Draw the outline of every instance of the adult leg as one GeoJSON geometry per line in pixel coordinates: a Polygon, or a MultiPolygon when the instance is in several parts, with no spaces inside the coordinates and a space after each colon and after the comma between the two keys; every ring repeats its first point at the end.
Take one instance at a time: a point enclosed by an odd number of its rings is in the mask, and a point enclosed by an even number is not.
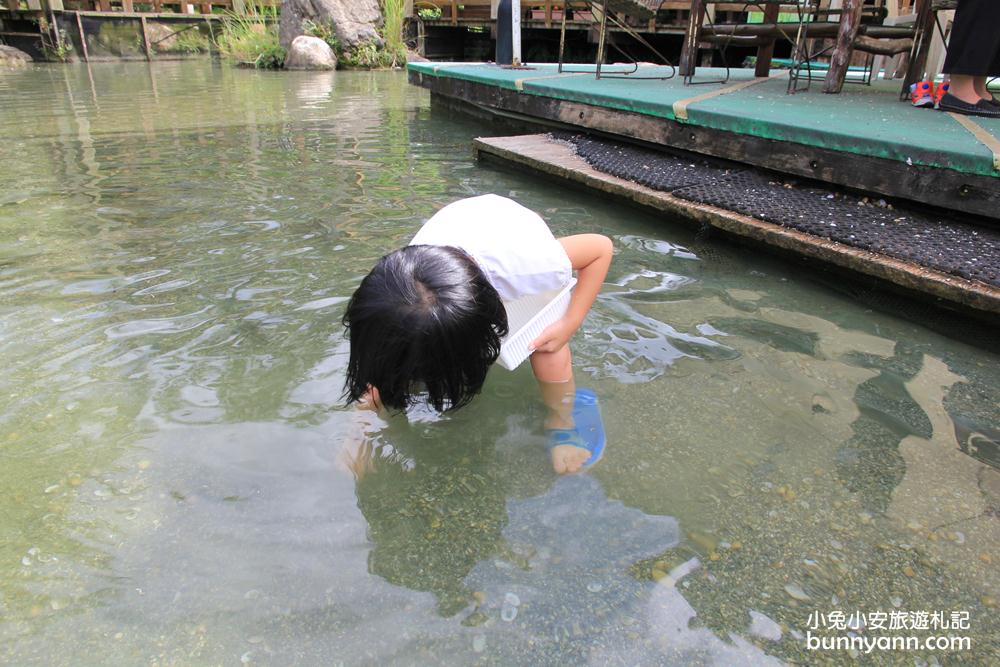
{"type": "Polygon", "coordinates": [[[986,90],[986,76],[1000,57],[1000,3],[995,0],[960,0],[955,17],[943,71],[951,76],[949,94],[971,104],[991,97],[986,90]]]}

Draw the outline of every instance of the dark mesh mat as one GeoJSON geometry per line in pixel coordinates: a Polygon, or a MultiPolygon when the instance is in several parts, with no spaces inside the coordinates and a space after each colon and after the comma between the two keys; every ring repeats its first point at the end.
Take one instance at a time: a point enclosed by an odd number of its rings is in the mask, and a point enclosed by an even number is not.
{"type": "Polygon", "coordinates": [[[770,180],[760,174],[745,172],[715,183],[697,185],[673,191],[677,197],[726,209],[866,250],[870,250],[913,262],[926,267],[1000,287],[1000,232],[952,221],[864,202],[855,196],[770,180]]]}
{"type": "Polygon", "coordinates": [[[627,179],[653,189],[669,192],[681,187],[698,184],[715,182],[741,170],[721,168],[696,158],[684,158],[644,149],[634,146],[595,139],[585,135],[566,133],[551,133],[552,138],[571,143],[578,155],[599,171],[627,179]]]}
{"type": "Polygon", "coordinates": [[[857,196],[770,178],[758,172],[723,169],[710,164],[579,135],[560,134],[553,137],[572,143],[581,157],[597,170],[659,190],[671,192],[680,198],[729,210],[858,248],[877,252],[950,274],[1000,287],[1000,231],[985,228],[906,210],[895,210],[879,199],[875,204],[857,196]]]}

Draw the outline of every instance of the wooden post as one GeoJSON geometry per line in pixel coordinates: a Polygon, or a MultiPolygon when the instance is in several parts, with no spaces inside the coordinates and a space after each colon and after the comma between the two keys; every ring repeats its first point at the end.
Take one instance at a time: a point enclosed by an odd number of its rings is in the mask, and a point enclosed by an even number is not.
{"type": "Polygon", "coordinates": [[[705,0],[692,0],[688,26],[685,35],[685,41],[683,46],[678,70],[680,75],[687,77],[693,76],[697,65],[697,57],[701,26],[705,11],[705,0]]]}
{"type": "Polygon", "coordinates": [[[85,62],[89,62],[89,55],[88,48],[80,14],[80,12],[76,10],[75,15],[76,24],[78,29],[79,40],[80,38],[82,57],[85,62]]]}
{"type": "Polygon", "coordinates": [[[834,94],[841,92],[849,65],[853,48],[854,41],[860,25],[860,19],[864,4],[863,0],[844,0],[835,47],[832,55],[829,69],[823,87],[823,92],[834,94]]]}
{"type": "Polygon", "coordinates": [[[128,13],[133,13],[134,9],[133,0],[122,0],[122,6],[123,12],[128,13]]]}
{"type": "Polygon", "coordinates": [[[211,3],[206,3],[202,2],[204,3],[200,3],[199,10],[201,14],[206,15],[210,15],[212,12],[212,7],[211,3]]]}
{"type": "Polygon", "coordinates": [[[147,28],[146,16],[140,16],[140,22],[144,49],[147,61],[152,61],[152,49],[149,40],[147,28]]]}
{"type": "Polygon", "coordinates": [[[900,94],[902,99],[909,94],[909,86],[923,79],[926,68],[927,59],[935,25],[934,14],[930,5],[930,0],[917,0],[915,9],[917,18],[915,25],[914,44],[915,49],[911,52],[902,89],[900,94]]]}
{"type": "MultiPolygon", "coordinates": [[[[776,41],[772,39],[768,42],[759,46],[757,50],[757,59],[755,69],[755,77],[767,77],[770,73],[770,67],[776,41]]],[[[779,15],[780,5],[776,4],[768,4],[764,6],[763,24],[776,23],[779,15]]]]}

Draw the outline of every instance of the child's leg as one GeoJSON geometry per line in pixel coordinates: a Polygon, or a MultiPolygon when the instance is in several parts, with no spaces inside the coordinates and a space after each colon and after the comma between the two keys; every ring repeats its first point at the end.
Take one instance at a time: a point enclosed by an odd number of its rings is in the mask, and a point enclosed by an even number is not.
{"type": "MultiPolygon", "coordinates": [[[[574,429],[572,414],[576,390],[572,372],[572,358],[569,346],[566,345],[556,352],[535,352],[530,357],[532,368],[539,385],[543,401],[549,410],[544,423],[544,429],[574,429]]],[[[564,444],[553,447],[551,453],[554,470],[559,474],[577,472],[585,461],[590,457],[590,452],[584,448],[564,444]]]]}
{"type": "Polygon", "coordinates": [[[547,352],[535,351],[530,358],[531,366],[540,388],[543,401],[550,410],[544,425],[547,429],[560,428],[573,428],[572,413],[572,399],[575,392],[572,370],[572,359],[570,349],[568,345],[555,352],[547,352]]]}

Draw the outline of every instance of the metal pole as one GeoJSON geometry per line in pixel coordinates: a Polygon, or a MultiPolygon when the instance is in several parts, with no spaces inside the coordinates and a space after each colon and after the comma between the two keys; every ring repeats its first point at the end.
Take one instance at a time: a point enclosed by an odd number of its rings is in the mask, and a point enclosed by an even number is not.
{"type": "Polygon", "coordinates": [[[557,73],[561,73],[563,69],[566,29],[566,24],[569,0],[564,0],[560,35],[559,58],[557,73]]]}
{"type": "Polygon", "coordinates": [[[608,4],[608,0],[602,0],[602,11],[597,58],[596,67],[596,79],[600,79],[601,73],[601,67],[604,57],[604,51],[606,31],[608,4]]]}
{"type": "Polygon", "coordinates": [[[512,46],[512,67],[518,67],[521,65],[521,8],[520,0],[511,0],[511,7],[512,46]]]}

